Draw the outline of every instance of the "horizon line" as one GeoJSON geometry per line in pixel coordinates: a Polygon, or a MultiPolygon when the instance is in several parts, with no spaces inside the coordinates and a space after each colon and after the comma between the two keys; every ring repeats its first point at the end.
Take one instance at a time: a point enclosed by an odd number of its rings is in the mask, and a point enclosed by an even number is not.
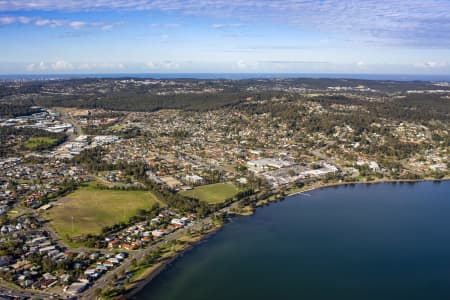
{"type": "Polygon", "coordinates": [[[256,79],[340,79],[367,80],[408,81],[424,81],[433,82],[438,81],[450,82],[450,74],[412,74],[390,73],[312,73],[276,72],[272,73],[264,72],[225,72],[221,73],[205,72],[172,72],[174,73],[164,72],[160,73],[156,72],[151,73],[145,72],[133,72],[117,73],[58,73],[54,74],[50,73],[40,74],[0,74],[0,81],[27,79],[31,80],[72,79],[96,78],[103,79],[135,78],[142,79],[198,79],[233,80],[256,79]],[[227,76],[243,76],[243,78],[224,78],[227,76]],[[379,76],[384,78],[371,78],[379,76]]]}

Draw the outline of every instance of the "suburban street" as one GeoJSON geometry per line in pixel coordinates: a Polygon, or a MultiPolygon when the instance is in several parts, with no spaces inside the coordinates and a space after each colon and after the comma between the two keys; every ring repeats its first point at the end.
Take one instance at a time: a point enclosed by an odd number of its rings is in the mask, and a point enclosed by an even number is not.
{"type": "Polygon", "coordinates": [[[25,298],[42,299],[58,299],[61,297],[55,297],[51,294],[46,293],[42,292],[23,290],[8,288],[1,286],[0,287],[0,299],[5,299],[2,297],[6,296],[21,297],[25,298]]]}
{"type": "Polygon", "coordinates": [[[128,252],[130,255],[121,265],[114,269],[108,272],[102,277],[93,284],[89,289],[82,293],[79,297],[81,299],[94,299],[96,290],[105,288],[105,287],[113,282],[112,278],[117,274],[125,273],[131,268],[133,259],[137,261],[144,259],[148,255],[154,250],[160,246],[166,243],[177,239],[185,234],[189,229],[197,230],[201,229],[205,225],[209,224],[211,222],[211,218],[209,217],[195,223],[191,226],[186,227],[178,230],[168,235],[163,239],[157,243],[152,245],[149,247],[144,249],[133,251],[128,252]]]}

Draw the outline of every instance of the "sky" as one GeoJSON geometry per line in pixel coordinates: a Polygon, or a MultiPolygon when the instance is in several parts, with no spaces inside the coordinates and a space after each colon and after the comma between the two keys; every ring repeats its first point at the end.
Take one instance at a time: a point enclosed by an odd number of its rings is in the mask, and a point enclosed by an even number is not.
{"type": "Polygon", "coordinates": [[[15,0],[0,0],[0,74],[153,73],[333,73],[378,74],[415,74],[450,75],[450,0],[265,0],[15,0]]]}

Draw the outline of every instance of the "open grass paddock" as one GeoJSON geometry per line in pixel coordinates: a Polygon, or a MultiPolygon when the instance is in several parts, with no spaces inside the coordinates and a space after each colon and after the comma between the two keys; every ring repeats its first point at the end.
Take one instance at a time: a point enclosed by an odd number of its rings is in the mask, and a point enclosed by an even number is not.
{"type": "Polygon", "coordinates": [[[222,203],[227,199],[231,198],[236,195],[240,190],[231,183],[217,183],[215,184],[206,185],[195,187],[194,189],[180,192],[184,196],[195,198],[208,203],[213,204],[222,203]]]}
{"type": "Polygon", "coordinates": [[[50,225],[60,237],[64,239],[76,237],[85,234],[96,234],[100,233],[102,228],[115,224],[126,221],[137,213],[141,209],[149,209],[153,204],[158,203],[162,205],[151,192],[143,191],[129,191],[101,190],[91,186],[87,186],[79,189],[63,198],[63,199],[46,213],[46,217],[50,221],[50,225]]]}

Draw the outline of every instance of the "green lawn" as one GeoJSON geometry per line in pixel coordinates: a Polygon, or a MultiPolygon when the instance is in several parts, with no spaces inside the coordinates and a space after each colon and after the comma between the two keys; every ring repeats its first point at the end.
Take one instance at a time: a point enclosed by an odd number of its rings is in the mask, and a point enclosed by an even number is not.
{"type": "Polygon", "coordinates": [[[24,144],[25,147],[30,150],[37,150],[46,149],[50,148],[58,143],[58,139],[54,138],[46,137],[30,137],[24,144]]]}
{"type": "Polygon", "coordinates": [[[187,191],[183,191],[179,193],[185,196],[195,198],[208,203],[212,204],[221,203],[225,201],[226,199],[231,198],[236,195],[240,190],[230,183],[217,183],[213,184],[195,187],[194,189],[187,191]]]}
{"type": "Polygon", "coordinates": [[[141,191],[126,191],[104,190],[97,189],[92,186],[83,187],[68,195],[46,213],[45,214],[50,221],[50,225],[61,238],[67,240],[67,236],[71,238],[90,233],[95,234],[100,233],[102,228],[128,220],[131,216],[135,215],[139,209],[148,209],[155,203],[159,203],[163,205],[151,192],[141,191]],[[73,228],[72,225],[72,216],[73,218],[73,228]]]}

